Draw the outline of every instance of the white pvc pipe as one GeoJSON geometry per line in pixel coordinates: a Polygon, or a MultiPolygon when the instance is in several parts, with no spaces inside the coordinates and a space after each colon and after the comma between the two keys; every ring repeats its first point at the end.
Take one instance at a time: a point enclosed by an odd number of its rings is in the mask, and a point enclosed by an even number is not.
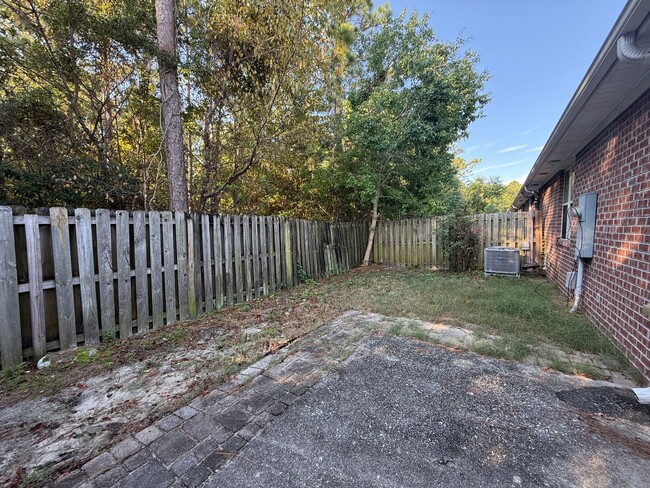
{"type": "Polygon", "coordinates": [[[578,266],[575,290],[574,294],[575,298],[573,307],[570,309],[569,313],[574,314],[578,309],[579,305],[582,291],[582,287],[584,268],[583,260],[578,258],[578,266]]]}

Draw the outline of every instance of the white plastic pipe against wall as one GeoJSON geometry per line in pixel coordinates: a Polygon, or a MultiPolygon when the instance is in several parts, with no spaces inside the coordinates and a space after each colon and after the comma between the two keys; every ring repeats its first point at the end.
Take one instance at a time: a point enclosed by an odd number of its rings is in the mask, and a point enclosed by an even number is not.
{"type": "Polygon", "coordinates": [[[574,304],[570,310],[569,313],[573,314],[578,310],[582,291],[582,287],[584,268],[583,260],[580,257],[578,260],[578,266],[576,282],[575,291],[575,297],[574,304]]]}

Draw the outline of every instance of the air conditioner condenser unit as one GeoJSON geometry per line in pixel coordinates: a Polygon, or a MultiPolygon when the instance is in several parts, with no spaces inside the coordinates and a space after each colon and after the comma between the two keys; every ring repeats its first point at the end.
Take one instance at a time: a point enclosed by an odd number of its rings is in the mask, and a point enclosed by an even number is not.
{"type": "Polygon", "coordinates": [[[484,275],[506,275],[520,277],[520,254],[519,249],[510,247],[500,246],[493,246],[484,248],[484,275]]]}

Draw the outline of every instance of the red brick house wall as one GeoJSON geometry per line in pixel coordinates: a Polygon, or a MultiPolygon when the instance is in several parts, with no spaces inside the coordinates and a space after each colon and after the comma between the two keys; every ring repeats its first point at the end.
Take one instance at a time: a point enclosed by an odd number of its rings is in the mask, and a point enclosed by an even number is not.
{"type": "MultiPolygon", "coordinates": [[[[630,359],[646,377],[650,379],[650,319],[643,316],[640,309],[650,300],[650,90],[638,99],[582,150],[576,156],[573,201],[577,205],[578,195],[589,192],[597,192],[597,204],[594,258],[585,262],[582,301],[579,309],[603,330],[610,334],[630,359]]],[[[575,221],[573,222],[570,242],[561,240],[563,173],[558,173],[540,192],[539,199],[545,245],[545,262],[549,277],[564,289],[566,273],[574,268],[575,221]]]]}

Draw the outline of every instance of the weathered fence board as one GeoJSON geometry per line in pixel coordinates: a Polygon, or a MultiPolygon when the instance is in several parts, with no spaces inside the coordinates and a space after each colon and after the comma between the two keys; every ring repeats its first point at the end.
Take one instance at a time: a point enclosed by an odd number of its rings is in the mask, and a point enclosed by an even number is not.
{"type": "Polygon", "coordinates": [[[224,220],[224,257],[226,296],[227,305],[230,306],[234,304],[234,290],[233,267],[233,249],[232,251],[233,243],[231,217],[226,215],[223,220],[224,220]]]}
{"type": "Polygon", "coordinates": [[[194,318],[198,312],[195,275],[196,271],[196,248],[194,243],[195,237],[194,222],[191,218],[186,221],[187,227],[187,281],[188,311],[189,317],[194,318]]]}
{"type": "Polygon", "coordinates": [[[45,321],[43,291],[43,282],[41,248],[40,232],[37,215],[25,215],[25,229],[28,269],[28,274],[30,282],[30,290],[29,294],[30,310],[32,345],[33,355],[35,359],[39,359],[46,354],[45,321]]]}
{"type": "Polygon", "coordinates": [[[117,259],[118,291],[118,299],[119,321],[120,338],[125,338],[130,336],[132,332],[132,311],[131,288],[131,272],[130,255],[131,245],[129,233],[129,214],[125,211],[116,211],[116,237],[117,259]]]}
{"type": "Polygon", "coordinates": [[[152,210],[149,214],[150,259],[151,265],[150,273],[151,285],[151,298],[153,327],[158,328],[162,326],[164,321],[163,316],[163,292],[162,269],[161,217],[159,212],[152,210]]]}
{"type": "Polygon", "coordinates": [[[222,244],[223,240],[221,226],[221,218],[217,216],[213,216],[213,223],[214,258],[215,266],[215,291],[216,301],[215,306],[218,308],[224,306],[224,287],[223,264],[223,257],[222,244]]]}
{"type": "Polygon", "coordinates": [[[166,211],[161,213],[163,230],[163,268],[164,280],[165,312],[166,324],[170,324],[176,322],[176,283],[174,267],[175,263],[173,219],[172,212],[166,211]]]}
{"type": "Polygon", "coordinates": [[[245,300],[248,301],[252,300],[254,287],[254,283],[252,281],[252,276],[251,245],[251,224],[249,216],[242,216],[243,246],[243,271],[244,275],[243,282],[243,286],[245,293],[245,300]]]}
{"type": "Polygon", "coordinates": [[[95,291],[95,273],[93,251],[95,247],[93,242],[90,210],[86,209],[75,209],[77,249],[82,313],[85,344],[97,344],[99,341],[99,322],[97,310],[97,299],[95,291]]]}
{"type": "MultiPolygon", "coordinates": [[[[446,263],[436,235],[445,217],[432,217],[391,221],[378,222],[373,252],[374,262],[416,266],[426,266],[445,267],[446,263]]],[[[507,246],[523,249],[527,246],[525,265],[532,265],[539,262],[539,254],[537,250],[541,247],[534,232],[536,217],[535,212],[481,214],[471,216],[479,236],[479,242],[476,253],[478,267],[483,268],[483,250],[489,246],[507,246]]]]}
{"type": "Polygon", "coordinates": [[[213,296],[212,258],[212,251],[210,225],[210,215],[201,215],[202,244],[203,268],[203,275],[205,307],[206,310],[212,310],[214,305],[213,296]]]}
{"type": "Polygon", "coordinates": [[[97,249],[99,284],[99,302],[101,313],[102,330],[104,335],[110,335],[114,333],[116,324],[115,315],[114,280],[114,269],[112,255],[112,242],[111,219],[109,210],[100,209],[95,211],[96,223],[97,249]]]}
{"type": "Polygon", "coordinates": [[[149,295],[147,257],[147,239],[146,216],[145,212],[141,211],[136,211],[133,215],[134,243],[135,261],[136,297],[136,306],[137,328],[138,333],[143,333],[149,330],[149,295]]]}
{"type": "Polygon", "coordinates": [[[68,217],[67,209],[63,208],[50,208],[51,237],[55,277],[58,331],[60,348],[65,349],[76,347],[76,331],[74,294],[72,282],[72,264],[68,217]]]}
{"type": "Polygon", "coordinates": [[[189,311],[188,284],[188,264],[187,241],[187,228],[183,212],[177,211],[175,214],[175,225],[177,264],[178,294],[179,314],[180,320],[185,320],[190,316],[189,311]]]}
{"type": "Polygon", "coordinates": [[[109,338],[126,338],[135,332],[140,334],[227,304],[239,303],[299,284],[298,264],[313,280],[360,264],[368,233],[367,225],[356,223],[327,223],[276,217],[246,216],[215,216],[153,211],[121,211],[74,209],[74,216],[65,208],[51,208],[48,215],[13,215],[10,207],[0,207],[0,366],[9,368],[28,358],[35,360],[52,350],[72,348],[80,344],[94,344],[109,338]]]}
{"type": "Polygon", "coordinates": [[[235,271],[234,275],[236,292],[236,299],[237,303],[243,302],[243,295],[244,290],[243,287],[244,279],[243,274],[242,241],[241,237],[242,233],[241,217],[236,215],[233,219],[233,224],[234,244],[233,248],[234,252],[234,265],[235,271]]]}
{"type": "Polygon", "coordinates": [[[23,353],[22,349],[20,319],[16,253],[12,212],[9,207],[0,207],[0,346],[1,364],[3,369],[18,365],[22,362],[23,353]]]}

